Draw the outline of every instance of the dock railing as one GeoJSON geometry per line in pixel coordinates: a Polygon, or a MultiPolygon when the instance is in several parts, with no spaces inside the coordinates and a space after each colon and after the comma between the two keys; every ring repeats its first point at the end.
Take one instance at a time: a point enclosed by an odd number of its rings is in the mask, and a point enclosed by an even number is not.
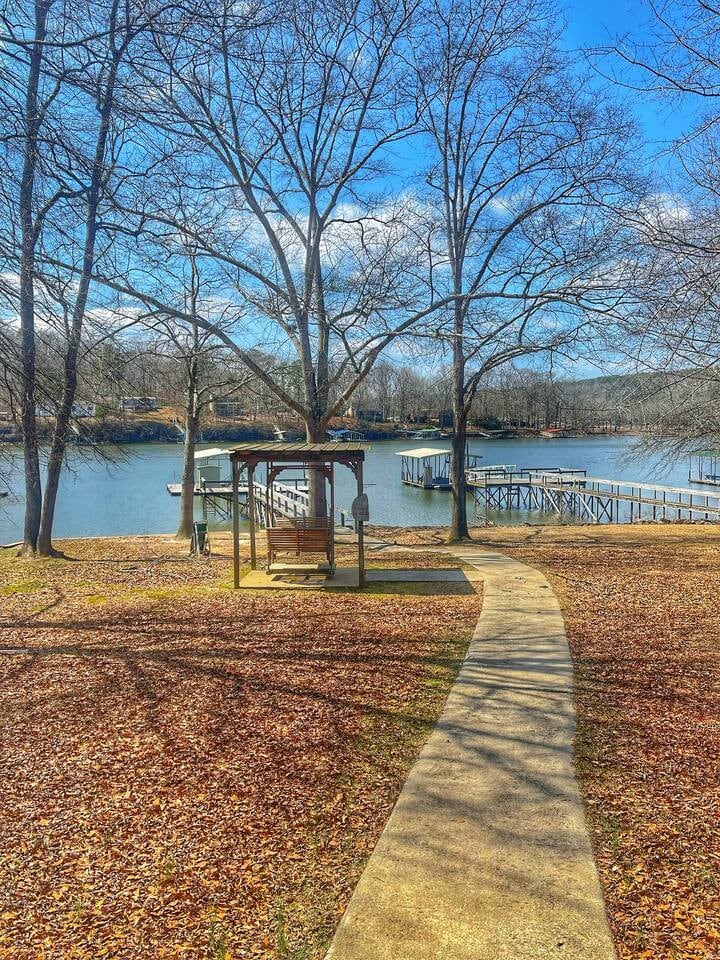
{"type": "Polygon", "coordinates": [[[514,464],[500,464],[477,468],[473,468],[466,471],[466,482],[471,486],[484,486],[490,484],[529,484],[534,477],[545,476],[556,478],[560,477],[581,480],[586,476],[586,471],[582,469],[557,467],[543,467],[519,468],[514,464]]]}
{"type": "MultiPolygon", "coordinates": [[[[599,501],[614,502],[618,514],[620,505],[625,504],[630,513],[630,519],[642,518],[643,507],[652,508],[654,520],[660,514],[667,519],[668,513],[674,514],[679,520],[684,512],[690,518],[694,515],[701,515],[707,519],[711,518],[720,519],[720,493],[676,486],[656,484],[644,481],[630,481],[584,476],[582,487],[583,495],[599,501]]],[[[568,485],[565,478],[558,480],[547,474],[538,478],[533,482],[546,488],[561,490],[568,485]]]]}
{"type": "Polygon", "coordinates": [[[486,509],[503,509],[530,510],[572,516],[590,521],[629,522],[646,519],[659,520],[702,519],[720,521],[720,492],[657,484],[651,482],[618,480],[588,476],[585,469],[554,468],[524,468],[518,471],[469,471],[467,479],[478,506],[482,503],[486,509]]]}
{"type": "Polygon", "coordinates": [[[255,501],[259,518],[264,525],[271,525],[279,517],[285,519],[303,518],[308,516],[309,510],[309,493],[305,490],[300,489],[299,484],[292,486],[275,481],[272,486],[272,491],[263,483],[255,480],[254,485],[255,501]]]}

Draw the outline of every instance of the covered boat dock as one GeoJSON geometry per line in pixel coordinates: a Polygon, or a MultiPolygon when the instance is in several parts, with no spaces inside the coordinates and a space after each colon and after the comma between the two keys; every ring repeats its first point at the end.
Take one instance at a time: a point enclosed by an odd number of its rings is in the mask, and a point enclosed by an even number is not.
{"type": "Polygon", "coordinates": [[[705,484],[720,486],[720,449],[714,448],[691,450],[688,477],[688,481],[692,483],[705,484]]]}
{"type": "MultiPolygon", "coordinates": [[[[431,447],[420,447],[414,449],[398,452],[396,455],[401,457],[401,479],[403,483],[426,490],[445,490],[450,491],[452,487],[451,472],[451,450],[431,447]]],[[[465,470],[477,468],[483,456],[469,453],[466,447],[465,460],[465,470]]]]}

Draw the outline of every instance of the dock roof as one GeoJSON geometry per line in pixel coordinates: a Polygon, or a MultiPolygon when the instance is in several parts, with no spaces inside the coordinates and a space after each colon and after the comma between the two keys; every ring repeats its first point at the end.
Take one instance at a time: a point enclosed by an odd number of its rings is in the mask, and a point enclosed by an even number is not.
{"type": "Polygon", "coordinates": [[[703,457],[716,457],[716,458],[720,457],[720,448],[701,448],[690,451],[690,456],[703,457]]]}
{"type": "Polygon", "coordinates": [[[197,460],[222,456],[228,456],[233,448],[223,447],[225,448],[215,447],[212,448],[199,449],[194,452],[194,459],[197,460]]]}
{"type": "Polygon", "coordinates": [[[420,459],[425,459],[438,456],[446,455],[451,453],[450,449],[440,449],[425,447],[421,447],[410,450],[398,452],[396,455],[406,457],[420,459]]]}

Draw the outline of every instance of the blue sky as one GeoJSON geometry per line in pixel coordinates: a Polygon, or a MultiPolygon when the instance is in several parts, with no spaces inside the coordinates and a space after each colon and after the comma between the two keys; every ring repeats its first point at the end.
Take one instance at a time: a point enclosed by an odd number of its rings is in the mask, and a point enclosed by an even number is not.
{"type": "MultiPolygon", "coordinates": [[[[616,36],[629,35],[641,41],[647,34],[647,25],[650,18],[647,5],[643,0],[564,0],[567,24],[566,45],[573,49],[608,45],[616,36]]],[[[627,101],[650,144],[650,156],[669,142],[678,137],[691,125],[691,107],[663,104],[641,94],[628,91],[626,95],[627,101]]]]}
{"type": "Polygon", "coordinates": [[[609,36],[626,32],[635,32],[636,28],[647,19],[647,13],[641,0],[565,0],[569,30],[568,39],[579,46],[586,44],[591,45],[605,43],[609,36]]]}

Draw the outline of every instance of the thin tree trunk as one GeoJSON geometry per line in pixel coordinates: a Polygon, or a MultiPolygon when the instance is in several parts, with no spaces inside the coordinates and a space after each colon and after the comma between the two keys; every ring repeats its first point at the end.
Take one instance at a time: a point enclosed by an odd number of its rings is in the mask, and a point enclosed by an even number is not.
{"type": "Polygon", "coordinates": [[[77,348],[69,350],[65,363],[65,377],[63,397],[56,418],[46,472],[46,479],[36,553],[40,556],[52,556],[55,552],[52,545],[52,531],[60,479],[67,441],[67,437],[77,385],[77,348]]]}
{"type": "Polygon", "coordinates": [[[64,380],[63,395],[54,426],[50,456],[47,467],[45,491],[37,541],[37,553],[42,556],[53,556],[52,535],[60,476],[64,460],[68,434],[77,388],[78,360],[95,256],[98,222],[98,212],[105,173],[105,156],[113,106],[118,65],[121,53],[114,45],[118,0],[112,6],[109,39],[113,53],[100,107],[99,125],[87,198],[82,268],[78,285],[64,361],[64,380]]]}
{"type": "Polygon", "coordinates": [[[19,194],[19,207],[21,234],[20,289],[21,370],[22,383],[21,418],[23,441],[25,486],[25,509],[23,543],[20,553],[24,556],[33,556],[36,551],[41,518],[42,498],[36,416],[35,317],[34,282],[37,235],[33,207],[35,180],[38,157],[38,133],[41,120],[38,100],[39,82],[50,0],[39,0],[35,4],[35,35],[30,57],[25,109],[24,159],[19,194]]]}
{"type": "Polygon", "coordinates": [[[27,274],[21,278],[21,328],[22,376],[21,420],[23,443],[25,490],[25,505],[23,543],[20,553],[24,556],[33,556],[36,551],[41,518],[42,498],[35,401],[35,361],[33,284],[28,275],[30,271],[26,268],[20,271],[27,274]]]}
{"type": "Polygon", "coordinates": [[[185,421],[184,452],[180,510],[180,522],[175,539],[188,539],[192,537],[194,514],[195,463],[194,459],[197,439],[199,417],[196,410],[196,389],[194,381],[188,391],[187,405],[185,421]]]}

